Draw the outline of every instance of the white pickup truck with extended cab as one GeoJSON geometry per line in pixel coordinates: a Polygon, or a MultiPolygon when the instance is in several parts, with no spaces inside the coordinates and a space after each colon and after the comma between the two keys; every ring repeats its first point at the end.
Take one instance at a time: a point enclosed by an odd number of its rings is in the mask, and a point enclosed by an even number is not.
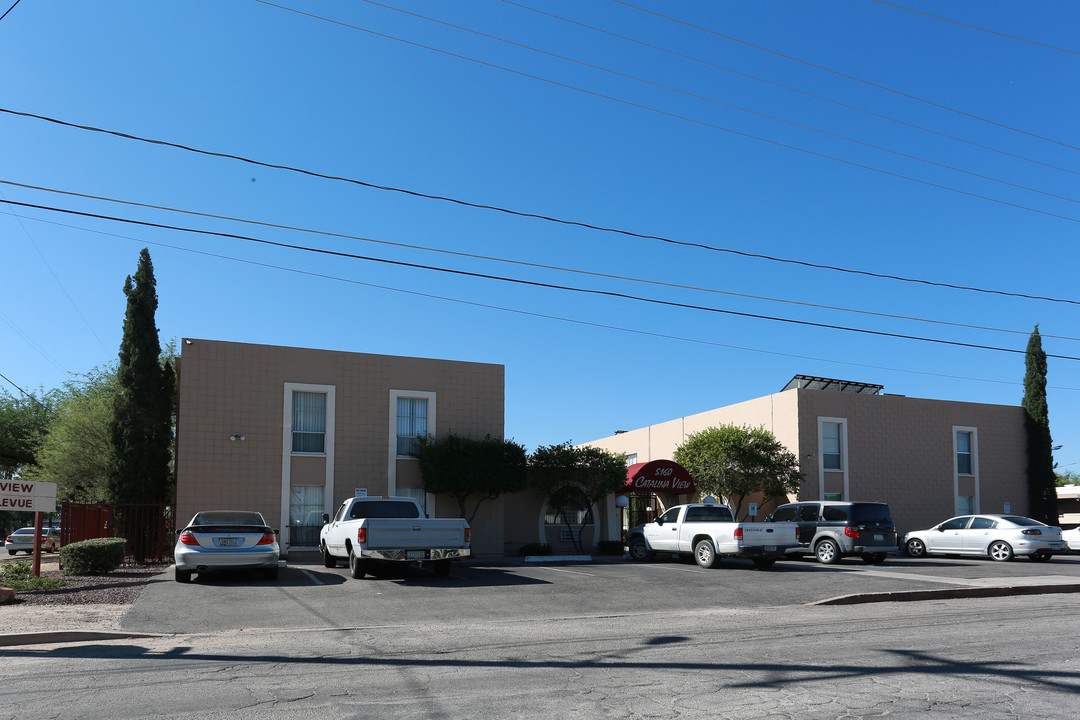
{"type": "Polygon", "coordinates": [[[466,520],[457,518],[428,518],[414,499],[407,497],[362,497],[345,499],[332,519],[324,513],[319,543],[325,567],[336,567],[339,560],[348,560],[352,578],[361,578],[370,570],[373,563],[433,565],[435,575],[449,575],[452,560],[470,556],[471,531],[466,520]]]}
{"type": "Polygon", "coordinates": [[[630,529],[627,540],[630,557],[638,561],[650,560],[656,552],[670,553],[685,556],[692,554],[698,565],[704,568],[716,567],[724,556],[750,558],[758,568],[768,568],[789,549],[799,547],[797,523],[736,523],[729,507],[713,502],[707,497],[705,502],[671,507],[655,521],[630,529]]]}

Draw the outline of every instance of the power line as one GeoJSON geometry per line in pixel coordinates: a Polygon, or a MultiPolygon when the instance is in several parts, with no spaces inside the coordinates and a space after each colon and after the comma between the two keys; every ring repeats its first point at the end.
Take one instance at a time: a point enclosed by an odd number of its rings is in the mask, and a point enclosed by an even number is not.
{"type": "MultiPolygon", "coordinates": [[[[321,279],[334,281],[402,294],[526,316],[651,337],[768,355],[901,373],[1004,385],[1021,386],[1019,382],[946,374],[837,360],[721,343],[713,341],[642,330],[530,311],[389,286],[267,263],[138,238],[52,221],[34,218],[36,221],[178,251],[321,279]]],[[[1073,391],[1080,391],[1080,387],[1048,386],[1049,389],[1073,391]]]]}
{"type": "Polygon", "coordinates": [[[12,4],[0,17],[0,21],[1,21],[19,4],[20,0],[15,0],[12,4]]]}
{"type": "MultiPolygon", "coordinates": [[[[848,332],[967,348],[1021,354],[1025,354],[1026,350],[1006,348],[858,328],[743,312],[699,305],[637,296],[619,292],[582,288],[494,275],[362,255],[275,241],[232,233],[196,229],[34,204],[1,199],[2,203],[98,219],[169,230],[228,238],[325,255],[366,261],[401,267],[426,270],[467,277],[492,280],[527,286],[608,297],[684,309],[689,309],[751,319],[764,320],[808,327],[837,330],[848,332]]],[[[1047,354],[1047,356],[1059,359],[1080,361],[1080,357],[1047,354]]]]}
{"type": "MultiPolygon", "coordinates": [[[[855,269],[707,245],[703,243],[677,240],[662,236],[646,234],[534,213],[514,210],[498,206],[471,202],[455,198],[373,183],[351,178],[324,173],[282,164],[271,163],[233,154],[206,150],[162,140],[146,138],[123,132],[74,123],[42,115],[0,107],[0,112],[44,121],[63,126],[186,151],[208,156],[234,160],[252,165],[291,172],[313,177],[352,184],[366,188],[398,193],[417,198],[433,200],[521,217],[640,239],[654,240],[674,245],[811,268],[950,289],[1049,302],[1080,305],[1080,301],[948,283],[855,269]]],[[[1080,219],[1061,216],[1053,216],[1073,222],[1080,223],[1080,219]]]]}
{"type": "Polygon", "coordinates": [[[975,142],[969,139],[953,135],[846,103],[801,89],[728,67],[657,45],[649,43],[569,18],[522,4],[513,0],[499,0],[505,4],[552,18],[648,48],[761,83],[782,89],[889,122],[921,131],[1005,156],[1051,169],[1075,175],[1080,175],[1080,171],[1062,167],[990,146],[975,142]]]}
{"type": "Polygon", "coordinates": [[[929,13],[902,6],[883,0],[873,0],[880,4],[911,13],[931,18],[956,25],[1005,38],[1064,53],[1080,56],[1080,52],[1062,48],[1016,36],[965,23],[929,13]]]}
{"type": "Polygon", "coordinates": [[[980,179],[1075,204],[1080,204],[1080,200],[986,175],[835,133],[684,90],[548,51],[417,13],[393,7],[374,0],[363,0],[369,4],[496,41],[629,80],[730,109],[859,146],[980,179]]]}
{"type": "Polygon", "coordinates": [[[611,0],[611,1],[642,12],[719,37],[795,62],[853,81],[968,118],[1074,150],[1080,150],[1080,147],[1014,127],[907,93],[823,66],[792,56],[741,40],[737,38],[654,11],[634,5],[624,0],[611,0]]]}
{"type": "MultiPolygon", "coordinates": [[[[1008,333],[1027,336],[1030,332],[886,313],[755,295],[646,279],[524,261],[386,240],[343,233],[332,232],[176,208],[50,188],[0,179],[0,184],[72,197],[87,199],[224,221],[241,223],[260,227],[298,232],[388,246],[521,266],[539,269],[552,270],[594,277],[686,290],[835,311],[860,314],[889,319],[904,320],[969,329],[1008,333]]],[[[1080,338],[1065,336],[1044,334],[1043,337],[1080,342],[1080,338]]]]}

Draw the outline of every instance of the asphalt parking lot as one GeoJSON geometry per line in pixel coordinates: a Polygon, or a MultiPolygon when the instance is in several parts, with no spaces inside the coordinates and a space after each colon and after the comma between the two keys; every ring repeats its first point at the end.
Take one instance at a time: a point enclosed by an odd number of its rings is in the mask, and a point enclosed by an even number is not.
{"type": "Polygon", "coordinates": [[[682,560],[636,563],[620,558],[600,558],[586,562],[526,562],[520,559],[493,560],[473,559],[456,564],[450,577],[436,577],[430,569],[412,567],[378,576],[352,580],[346,567],[326,569],[314,554],[308,560],[294,557],[272,582],[252,573],[209,574],[188,585],[174,582],[171,570],[154,577],[124,618],[123,629],[131,632],[187,634],[264,627],[310,629],[379,626],[416,618],[434,622],[498,617],[501,621],[537,621],[582,615],[662,614],[670,606],[680,610],[810,605],[853,596],[876,601],[933,600],[943,591],[954,597],[995,591],[1008,593],[1080,591],[1080,555],[1059,556],[1044,564],[1021,559],[1005,563],[969,558],[931,558],[916,560],[897,554],[878,566],[865,565],[856,557],[828,567],[811,560],[784,561],[767,570],[757,570],[749,561],[725,559],[720,568],[706,570],[682,560]],[[924,597],[902,597],[906,593],[922,593],[924,597]]]}

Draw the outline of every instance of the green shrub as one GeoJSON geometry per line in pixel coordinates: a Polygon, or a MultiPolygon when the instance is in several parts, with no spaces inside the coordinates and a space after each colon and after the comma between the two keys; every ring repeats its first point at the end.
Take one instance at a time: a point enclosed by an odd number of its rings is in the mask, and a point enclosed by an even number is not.
{"type": "Polygon", "coordinates": [[[58,588],[63,585],[63,580],[59,578],[51,578],[33,577],[32,572],[32,564],[26,560],[18,562],[11,562],[0,565],[0,585],[18,591],[27,591],[58,588]]]}
{"type": "Polygon", "coordinates": [[[530,543],[522,546],[518,551],[519,556],[551,555],[552,549],[550,545],[545,543],[530,543]]]}
{"type": "Polygon", "coordinates": [[[622,541],[618,540],[602,540],[597,543],[597,550],[599,555],[619,556],[624,554],[625,550],[622,541]]]}
{"type": "Polygon", "coordinates": [[[120,567],[124,562],[126,541],[122,538],[100,538],[66,544],[60,548],[60,561],[64,574],[73,575],[99,575],[108,573],[120,567]]]}

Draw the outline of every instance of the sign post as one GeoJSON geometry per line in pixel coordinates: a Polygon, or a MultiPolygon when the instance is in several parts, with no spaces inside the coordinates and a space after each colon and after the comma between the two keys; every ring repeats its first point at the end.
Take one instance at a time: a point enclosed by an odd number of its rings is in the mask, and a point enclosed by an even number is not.
{"type": "Polygon", "coordinates": [[[0,510],[30,511],[35,512],[35,533],[33,557],[33,577],[40,577],[42,517],[42,512],[56,513],[56,484],[48,482],[4,481],[0,483],[0,510]]]}

